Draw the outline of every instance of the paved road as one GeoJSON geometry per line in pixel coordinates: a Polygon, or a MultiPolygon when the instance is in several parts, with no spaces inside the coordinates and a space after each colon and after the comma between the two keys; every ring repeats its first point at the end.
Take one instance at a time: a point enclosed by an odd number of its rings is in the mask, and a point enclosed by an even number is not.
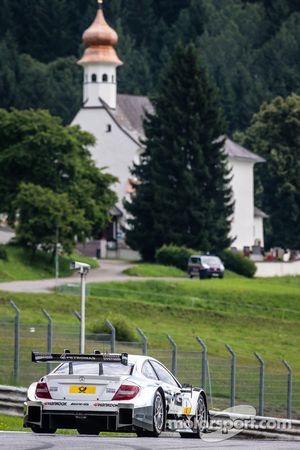
{"type": "MultiPolygon", "coordinates": [[[[95,282],[99,283],[102,282],[121,281],[136,280],[140,281],[147,280],[156,279],[158,278],[144,277],[137,277],[127,276],[122,273],[124,270],[132,266],[132,264],[122,261],[118,261],[100,260],[101,267],[90,271],[87,280],[88,283],[95,282]]],[[[58,280],[52,279],[41,280],[19,281],[0,283],[0,291],[13,292],[34,292],[38,293],[43,292],[48,292],[54,290],[56,286],[63,285],[69,283],[76,283],[80,281],[78,273],[74,273],[71,277],[66,278],[62,278],[58,280]]],[[[160,278],[160,280],[181,280],[177,278],[160,278]]]]}
{"type": "Polygon", "coordinates": [[[95,450],[99,449],[110,450],[182,450],[182,448],[188,449],[209,450],[213,448],[220,450],[238,449],[245,450],[294,450],[299,449],[300,442],[295,442],[267,440],[242,440],[236,439],[210,444],[196,440],[184,440],[176,437],[168,438],[163,437],[158,439],[150,438],[118,437],[95,437],[74,435],[35,435],[31,433],[16,433],[0,432],[0,446],[1,450],[46,450],[50,449],[59,450],[84,450],[91,449],[95,450]]]}

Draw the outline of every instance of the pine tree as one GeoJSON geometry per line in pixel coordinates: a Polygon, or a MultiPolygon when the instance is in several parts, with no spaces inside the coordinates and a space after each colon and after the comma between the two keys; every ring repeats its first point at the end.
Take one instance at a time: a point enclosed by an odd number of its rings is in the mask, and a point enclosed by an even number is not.
{"type": "Polygon", "coordinates": [[[139,165],[134,165],[133,174],[137,179],[136,192],[131,201],[124,204],[132,218],[129,222],[130,228],[127,233],[127,241],[132,248],[140,251],[144,259],[149,260],[154,259],[155,251],[163,244],[173,243],[205,251],[219,251],[229,246],[230,217],[232,213],[231,190],[229,186],[230,176],[223,150],[223,139],[219,137],[224,133],[224,120],[218,104],[216,91],[206,72],[201,66],[197,52],[191,43],[187,48],[178,45],[173,56],[164,71],[158,95],[154,103],[155,115],[148,115],[145,124],[146,146],[139,165]]]}

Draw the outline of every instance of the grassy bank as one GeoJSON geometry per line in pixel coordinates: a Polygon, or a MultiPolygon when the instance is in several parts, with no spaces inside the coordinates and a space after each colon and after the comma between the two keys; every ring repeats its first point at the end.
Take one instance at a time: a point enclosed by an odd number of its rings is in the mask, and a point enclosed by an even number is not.
{"type": "MultiPolygon", "coordinates": [[[[231,344],[243,360],[253,361],[253,351],[258,351],[270,364],[278,364],[282,358],[287,359],[294,368],[300,371],[300,361],[295,351],[300,345],[299,325],[300,321],[300,278],[289,278],[266,280],[250,280],[239,277],[220,280],[184,280],[164,282],[154,280],[96,284],[90,285],[91,295],[87,300],[87,329],[91,330],[94,325],[108,318],[112,320],[116,316],[124,316],[132,328],[141,327],[149,339],[149,346],[170,348],[165,335],[170,334],[180,347],[185,349],[198,348],[194,336],[199,335],[206,341],[210,355],[224,355],[224,343],[231,344]]],[[[22,323],[46,326],[46,322],[39,308],[44,307],[52,316],[56,325],[63,322],[64,327],[78,324],[71,311],[80,308],[79,296],[51,294],[14,294],[13,298],[21,310],[22,323]]],[[[6,302],[10,296],[3,293],[0,298],[0,313],[2,317],[13,317],[13,312],[6,302]]]]}
{"type": "Polygon", "coordinates": [[[175,267],[156,264],[143,263],[127,269],[123,273],[130,276],[143,277],[166,277],[185,278],[187,277],[187,273],[175,267]]]}
{"type": "MultiPolygon", "coordinates": [[[[0,282],[5,281],[43,279],[55,277],[55,270],[52,255],[39,252],[32,261],[29,251],[14,245],[7,245],[6,248],[8,258],[6,262],[0,259],[0,282]]],[[[70,266],[70,262],[75,259],[79,259],[78,255],[73,254],[67,257],[63,256],[59,256],[59,267],[60,277],[65,277],[71,275],[70,266]]],[[[93,268],[98,267],[97,261],[91,258],[85,258],[80,256],[80,259],[84,262],[91,264],[93,268]]]]}

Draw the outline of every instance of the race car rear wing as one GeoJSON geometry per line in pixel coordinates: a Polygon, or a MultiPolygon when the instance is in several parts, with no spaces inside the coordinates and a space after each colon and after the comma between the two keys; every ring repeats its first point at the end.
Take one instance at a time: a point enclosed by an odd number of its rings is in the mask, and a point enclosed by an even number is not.
{"type": "Polygon", "coordinates": [[[120,363],[127,366],[128,364],[128,353],[101,353],[97,351],[93,353],[89,354],[74,354],[67,350],[63,350],[65,351],[62,353],[34,352],[33,350],[32,354],[32,362],[36,363],[45,362],[89,362],[102,363],[106,362],[113,363],[120,363]]]}

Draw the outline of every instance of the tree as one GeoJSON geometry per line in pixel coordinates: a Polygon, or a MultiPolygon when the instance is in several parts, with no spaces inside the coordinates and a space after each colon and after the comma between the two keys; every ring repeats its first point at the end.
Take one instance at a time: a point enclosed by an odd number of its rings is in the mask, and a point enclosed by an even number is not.
{"type": "Polygon", "coordinates": [[[278,97],[271,102],[262,104],[259,112],[253,116],[250,127],[244,133],[237,136],[240,142],[266,159],[266,167],[257,167],[257,175],[261,186],[257,198],[258,204],[270,215],[266,229],[266,246],[278,246],[295,249],[300,247],[300,115],[300,96],[294,94],[286,98],[278,97]]]}
{"type": "Polygon", "coordinates": [[[13,226],[16,222],[19,204],[16,200],[24,183],[41,187],[50,190],[57,195],[66,194],[69,202],[75,209],[83,211],[85,223],[80,234],[74,227],[73,232],[80,237],[91,237],[101,232],[107,224],[109,219],[109,211],[116,201],[116,197],[109,187],[117,180],[110,175],[104,173],[96,167],[90,155],[89,147],[95,144],[95,139],[91,134],[81,131],[79,127],[65,127],[61,125],[61,120],[52,116],[46,111],[21,111],[13,110],[9,112],[5,110],[0,110],[0,212],[8,216],[9,223],[13,226]]]}
{"type": "Polygon", "coordinates": [[[71,203],[67,194],[57,194],[53,190],[36,185],[24,183],[20,185],[20,189],[15,201],[15,206],[18,211],[18,217],[16,229],[16,236],[20,244],[31,249],[33,257],[40,245],[44,251],[50,251],[54,254],[56,246],[57,229],[59,233],[59,241],[62,246],[64,251],[70,253],[74,247],[74,236],[83,237],[89,232],[90,225],[84,215],[84,211],[77,208],[71,203]]]}
{"type": "Polygon", "coordinates": [[[230,228],[230,217],[232,213],[231,192],[229,185],[229,174],[226,157],[223,151],[223,141],[220,137],[224,132],[224,121],[218,102],[215,88],[199,61],[197,51],[193,45],[185,47],[178,45],[171,61],[167,64],[161,82],[159,93],[154,103],[155,115],[148,115],[145,124],[146,146],[139,165],[134,165],[133,174],[138,180],[135,194],[130,202],[126,202],[125,206],[132,217],[129,221],[129,229],[127,233],[127,241],[132,248],[140,251],[144,259],[149,260],[153,259],[156,250],[164,244],[184,245],[188,247],[201,249],[205,251],[218,251],[227,247],[230,243],[228,236],[230,228]]]}

